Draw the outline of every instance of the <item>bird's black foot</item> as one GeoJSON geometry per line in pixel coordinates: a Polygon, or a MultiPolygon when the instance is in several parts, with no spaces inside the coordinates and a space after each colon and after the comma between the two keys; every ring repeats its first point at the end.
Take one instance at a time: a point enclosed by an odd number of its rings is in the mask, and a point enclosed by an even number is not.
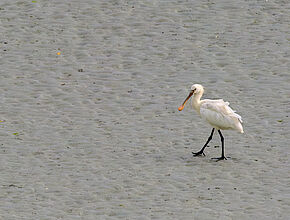
{"type": "Polygon", "coordinates": [[[203,156],[201,155],[205,156],[205,152],[204,154],[203,150],[200,151],[195,153],[196,152],[192,152],[192,153],[194,157],[199,156],[203,156]]]}
{"type": "Polygon", "coordinates": [[[222,157],[214,158],[210,158],[216,160],[216,162],[222,160],[226,160],[228,159],[224,156],[220,156],[222,157]]]}

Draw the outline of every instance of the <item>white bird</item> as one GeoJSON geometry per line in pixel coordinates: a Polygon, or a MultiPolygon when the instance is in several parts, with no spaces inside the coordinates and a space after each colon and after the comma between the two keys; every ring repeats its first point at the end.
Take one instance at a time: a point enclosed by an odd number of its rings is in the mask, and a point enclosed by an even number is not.
{"type": "Polygon", "coordinates": [[[191,90],[188,96],[183,103],[178,109],[179,111],[183,110],[186,103],[191,97],[193,95],[194,95],[191,101],[192,106],[201,117],[213,127],[212,131],[207,141],[200,151],[195,153],[193,152],[193,156],[198,156],[203,155],[205,156],[204,152],[203,152],[205,148],[211,140],[215,129],[217,129],[221,139],[222,145],[222,153],[221,157],[217,158],[211,158],[213,159],[217,159],[217,161],[222,160],[226,160],[224,152],[224,138],[220,130],[235,130],[241,133],[244,133],[242,125],[242,117],[229,107],[229,102],[224,102],[223,99],[213,100],[208,99],[200,100],[204,92],[203,86],[199,84],[195,84],[191,86],[191,90]]]}

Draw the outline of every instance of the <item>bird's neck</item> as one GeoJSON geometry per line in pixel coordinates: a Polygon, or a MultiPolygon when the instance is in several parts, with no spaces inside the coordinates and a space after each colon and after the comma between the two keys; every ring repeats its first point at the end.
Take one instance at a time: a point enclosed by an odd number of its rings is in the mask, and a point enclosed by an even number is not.
{"type": "Polygon", "coordinates": [[[195,94],[194,93],[194,97],[193,97],[191,102],[192,106],[197,112],[199,115],[200,113],[200,108],[201,102],[200,100],[203,94],[202,91],[201,93],[195,94]]]}

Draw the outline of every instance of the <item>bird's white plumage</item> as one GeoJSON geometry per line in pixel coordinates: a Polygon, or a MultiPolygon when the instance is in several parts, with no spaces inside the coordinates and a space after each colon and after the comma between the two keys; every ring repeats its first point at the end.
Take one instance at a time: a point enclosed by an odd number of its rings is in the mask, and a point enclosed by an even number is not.
{"type": "Polygon", "coordinates": [[[200,113],[201,117],[214,127],[218,129],[226,130],[229,129],[233,129],[242,132],[242,130],[240,124],[242,120],[241,116],[237,114],[234,110],[229,107],[229,103],[228,102],[224,102],[222,99],[218,100],[210,100],[206,99],[201,101],[200,109],[200,113]]]}
{"type": "Polygon", "coordinates": [[[226,130],[230,129],[239,131],[239,132],[243,133],[242,120],[241,116],[236,113],[229,105],[229,102],[225,102],[223,99],[213,100],[208,99],[200,100],[204,92],[204,90],[202,86],[198,84],[194,84],[191,88],[193,96],[191,103],[193,108],[199,113],[202,118],[212,126],[217,129],[226,130]]]}

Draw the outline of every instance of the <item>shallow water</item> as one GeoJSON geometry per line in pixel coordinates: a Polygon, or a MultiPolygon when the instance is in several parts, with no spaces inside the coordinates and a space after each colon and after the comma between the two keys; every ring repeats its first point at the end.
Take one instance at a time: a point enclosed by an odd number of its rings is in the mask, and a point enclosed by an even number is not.
{"type": "Polygon", "coordinates": [[[0,101],[0,134],[1,138],[0,159],[0,219],[193,219],[288,219],[290,206],[289,199],[289,114],[290,104],[289,1],[137,1],[55,1],[14,1],[2,0],[0,4],[1,39],[0,44],[0,101]],[[193,158],[191,152],[200,150],[211,130],[188,105],[181,113],[176,109],[183,102],[193,82],[203,84],[206,90],[204,98],[224,98],[243,117],[245,134],[225,131],[227,161],[215,162],[209,158],[221,155],[217,133],[204,158],[193,158]]]}

